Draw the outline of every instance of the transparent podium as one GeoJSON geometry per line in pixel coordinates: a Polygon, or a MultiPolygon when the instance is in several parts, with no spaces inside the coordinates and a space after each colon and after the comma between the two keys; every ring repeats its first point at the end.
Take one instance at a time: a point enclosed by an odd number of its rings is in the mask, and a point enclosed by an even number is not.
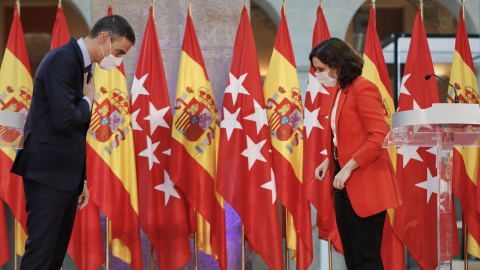
{"type": "Polygon", "coordinates": [[[23,132],[25,120],[26,116],[22,113],[17,112],[7,111],[0,110],[0,148],[4,148],[19,149],[23,148],[23,132]]]}
{"type": "Polygon", "coordinates": [[[438,180],[437,213],[437,241],[438,269],[452,269],[452,217],[452,207],[451,203],[452,193],[452,176],[450,166],[455,166],[452,163],[453,148],[458,146],[469,147],[480,147],[480,108],[478,104],[434,104],[429,109],[398,112],[392,115],[392,128],[383,144],[384,148],[408,146],[425,147],[437,147],[437,172],[438,180]]]}

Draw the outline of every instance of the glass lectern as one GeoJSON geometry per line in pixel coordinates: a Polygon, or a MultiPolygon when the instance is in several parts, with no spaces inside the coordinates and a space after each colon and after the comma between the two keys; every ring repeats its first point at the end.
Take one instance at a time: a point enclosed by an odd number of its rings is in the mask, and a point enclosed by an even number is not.
{"type": "Polygon", "coordinates": [[[437,172],[438,180],[437,213],[437,241],[438,269],[452,269],[452,232],[451,219],[456,217],[451,217],[452,211],[451,199],[452,193],[452,177],[451,170],[445,169],[456,164],[451,164],[453,148],[458,146],[469,147],[480,147],[480,108],[478,104],[445,104],[434,104],[429,108],[421,110],[415,110],[399,112],[393,114],[392,121],[392,128],[383,144],[384,148],[408,146],[429,147],[437,147],[437,172]]]}

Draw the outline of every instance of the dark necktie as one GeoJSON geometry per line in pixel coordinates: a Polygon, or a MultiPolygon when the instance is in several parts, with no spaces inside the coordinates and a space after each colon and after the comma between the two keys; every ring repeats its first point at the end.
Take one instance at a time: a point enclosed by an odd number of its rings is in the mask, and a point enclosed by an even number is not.
{"type": "Polygon", "coordinates": [[[88,65],[88,66],[84,68],[84,73],[88,73],[87,78],[87,83],[89,82],[91,77],[92,77],[91,68],[92,64],[88,65]]]}

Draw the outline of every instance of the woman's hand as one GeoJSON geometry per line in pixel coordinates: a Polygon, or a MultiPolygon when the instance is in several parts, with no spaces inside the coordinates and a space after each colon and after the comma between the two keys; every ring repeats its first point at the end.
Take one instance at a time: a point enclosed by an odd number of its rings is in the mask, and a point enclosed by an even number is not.
{"type": "Polygon", "coordinates": [[[315,177],[320,180],[323,180],[329,168],[329,160],[327,157],[315,170],[315,177]]]}
{"type": "Polygon", "coordinates": [[[339,172],[335,175],[333,183],[333,187],[337,189],[341,189],[345,188],[345,184],[348,179],[350,178],[352,171],[358,168],[359,164],[352,158],[339,172]]]}

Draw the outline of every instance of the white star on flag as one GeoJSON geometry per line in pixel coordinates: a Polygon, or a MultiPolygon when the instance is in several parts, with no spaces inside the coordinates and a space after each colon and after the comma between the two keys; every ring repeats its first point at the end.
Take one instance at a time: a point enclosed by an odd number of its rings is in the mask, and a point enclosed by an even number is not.
{"type": "Polygon", "coordinates": [[[146,138],[147,144],[147,148],[138,154],[139,156],[146,157],[148,158],[149,168],[149,170],[151,170],[153,166],[153,162],[154,163],[160,164],[160,162],[154,154],[154,152],[160,143],[161,142],[154,143],[152,146],[152,142],[149,136],[147,134],[146,138]]]}
{"type": "Polygon", "coordinates": [[[228,142],[234,129],[238,129],[242,130],[243,128],[240,122],[237,121],[238,115],[241,109],[242,108],[238,108],[236,112],[232,114],[224,107],[223,110],[223,116],[224,118],[222,122],[221,120],[221,128],[225,128],[227,135],[228,142]]]}
{"type": "Polygon", "coordinates": [[[257,159],[258,160],[265,162],[266,162],[266,160],[261,153],[261,150],[263,146],[266,142],[266,140],[261,141],[260,143],[256,144],[252,141],[248,135],[246,136],[247,142],[247,148],[240,154],[243,156],[247,157],[248,159],[249,171],[257,159]]]}
{"type": "Polygon", "coordinates": [[[412,159],[419,160],[417,161],[423,162],[423,160],[420,156],[417,151],[419,147],[409,146],[402,146],[397,149],[397,154],[399,154],[403,155],[403,168],[405,168],[409,161],[412,159]]]}
{"type": "Polygon", "coordinates": [[[253,99],[254,105],[255,113],[245,117],[244,119],[256,122],[257,134],[258,135],[264,124],[268,127],[268,125],[267,110],[261,107],[255,99],[253,99]]]}
{"type": "Polygon", "coordinates": [[[276,190],[276,186],[275,177],[273,169],[271,169],[271,181],[268,182],[262,185],[261,187],[268,190],[271,190],[272,194],[272,204],[274,204],[276,200],[277,194],[276,190]]]}
{"type": "Polygon", "coordinates": [[[415,186],[422,188],[427,190],[427,205],[428,203],[432,193],[438,194],[438,176],[432,177],[432,176],[429,169],[427,169],[427,175],[428,173],[427,179],[426,181],[416,184],[415,186]]]}
{"type": "Polygon", "coordinates": [[[327,150],[325,149],[321,151],[320,154],[324,155],[328,155],[327,150]]]}
{"type": "Polygon", "coordinates": [[[138,110],[131,114],[132,128],[133,130],[137,130],[141,131],[143,130],[139,124],[138,125],[137,118],[139,113],[141,109],[138,109],[138,110]]]}
{"type": "Polygon", "coordinates": [[[162,191],[165,193],[165,206],[166,206],[168,202],[170,197],[172,196],[177,198],[180,199],[180,197],[176,190],[175,189],[175,185],[173,181],[171,181],[169,176],[166,170],[164,172],[164,183],[160,185],[155,186],[155,189],[162,191]]]}
{"type": "Polygon", "coordinates": [[[225,93],[231,93],[232,95],[233,105],[235,105],[239,93],[243,94],[250,95],[248,91],[244,88],[242,84],[245,79],[247,75],[247,73],[246,73],[242,75],[237,79],[230,71],[229,76],[229,80],[230,84],[226,87],[225,93]]]}
{"type": "Polygon", "coordinates": [[[329,95],[329,92],[325,90],[325,89],[322,85],[318,83],[318,81],[315,76],[310,73],[309,72],[309,76],[307,88],[307,92],[310,92],[311,102],[313,103],[315,99],[317,94],[320,93],[324,94],[329,95]]]}
{"type": "Polygon", "coordinates": [[[306,107],[304,110],[305,118],[304,125],[306,129],[306,132],[307,140],[313,128],[316,127],[322,129],[323,129],[318,119],[318,115],[321,108],[320,107],[311,112],[306,107]]]}
{"type": "Polygon", "coordinates": [[[131,97],[132,101],[131,105],[133,105],[135,102],[139,94],[140,95],[149,95],[149,92],[145,89],[143,85],[148,75],[148,73],[138,80],[136,76],[134,76],[134,81],[132,86],[131,97]]]}
{"type": "Polygon", "coordinates": [[[171,148],[169,149],[164,151],[163,154],[170,156],[171,152],[171,148]]]}
{"type": "Polygon", "coordinates": [[[412,74],[409,74],[405,75],[402,79],[400,93],[399,95],[402,94],[410,95],[410,92],[408,90],[405,86],[406,81],[408,80],[411,75],[412,74]]]}
{"type": "Polygon", "coordinates": [[[144,119],[150,121],[150,133],[152,136],[154,132],[158,126],[164,127],[168,129],[170,128],[164,118],[165,114],[167,113],[170,108],[171,107],[166,107],[159,110],[156,109],[154,105],[150,102],[150,104],[149,108],[150,114],[144,119]]]}

